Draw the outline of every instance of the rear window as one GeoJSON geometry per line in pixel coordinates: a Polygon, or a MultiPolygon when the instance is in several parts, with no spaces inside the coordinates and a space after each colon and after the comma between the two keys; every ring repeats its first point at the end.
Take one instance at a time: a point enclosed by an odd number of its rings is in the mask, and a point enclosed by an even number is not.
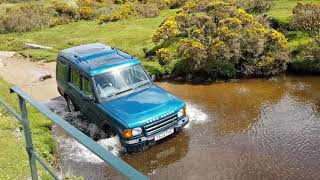
{"type": "Polygon", "coordinates": [[[64,80],[65,82],[66,78],[67,67],[66,63],[59,61],[57,61],[57,79],[60,80],[64,80]]]}

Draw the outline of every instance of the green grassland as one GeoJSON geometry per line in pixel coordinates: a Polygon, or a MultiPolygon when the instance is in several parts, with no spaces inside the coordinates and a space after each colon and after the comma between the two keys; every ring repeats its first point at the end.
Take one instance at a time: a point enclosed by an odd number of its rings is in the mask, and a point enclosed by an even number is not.
{"type": "Polygon", "coordinates": [[[294,7],[298,2],[303,3],[315,3],[320,2],[320,0],[278,0],[278,1],[274,7],[268,12],[266,14],[277,19],[282,23],[288,23],[292,14],[292,10],[294,7]]]}
{"type": "MultiPolygon", "coordinates": [[[[2,105],[0,105],[0,165],[0,179],[27,179],[30,175],[29,165],[26,151],[25,140],[23,134],[22,127],[19,122],[19,121],[14,118],[6,111],[2,105]]],[[[51,121],[47,120],[44,116],[35,110],[35,109],[28,106],[29,113],[30,125],[32,131],[32,135],[36,151],[49,162],[55,162],[54,154],[56,145],[56,142],[50,130],[52,125],[51,121]]],[[[18,104],[17,100],[17,96],[9,93],[10,84],[0,79],[0,97],[7,102],[13,107],[17,109],[18,104]]],[[[48,176],[39,164],[38,167],[42,179],[48,179],[49,175],[48,176]]]]}
{"type": "MultiPolygon", "coordinates": [[[[52,28],[48,28],[38,31],[23,33],[0,34],[0,50],[8,50],[17,51],[26,56],[34,60],[54,61],[59,50],[69,47],[86,43],[100,42],[119,48],[143,60],[144,55],[143,48],[149,49],[155,45],[152,41],[152,37],[161,22],[164,18],[175,14],[177,10],[163,10],[159,16],[155,18],[134,19],[99,25],[97,21],[81,21],[64,25],[57,26],[52,28]],[[53,47],[53,50],[27,49],[23,48],[25,42],[38,44],[53,47]]],[[[144,61],[146,68],[152,73],[158,73],[161,71],[161,67],[156,62],[144,61]]]]}

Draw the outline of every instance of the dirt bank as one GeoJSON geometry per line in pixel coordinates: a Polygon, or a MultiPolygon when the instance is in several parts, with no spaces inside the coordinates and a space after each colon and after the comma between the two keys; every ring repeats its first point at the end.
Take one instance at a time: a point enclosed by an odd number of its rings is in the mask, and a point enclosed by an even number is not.
{"type": "Polygon", "coordinates": [[[8,82],[17,85],[23,89],[29,94],[36,99],[40,101],[47,101],[55,97],[59,96],[56,86],[55,75],[55,62],[49,63],[38,62],[36,63],[17,55],[13,52],[4,51],[0,51],[0,77],[1,77],[8,82]],[[43,80],[40,79],[51,74],[51,78],[43,80]]]}

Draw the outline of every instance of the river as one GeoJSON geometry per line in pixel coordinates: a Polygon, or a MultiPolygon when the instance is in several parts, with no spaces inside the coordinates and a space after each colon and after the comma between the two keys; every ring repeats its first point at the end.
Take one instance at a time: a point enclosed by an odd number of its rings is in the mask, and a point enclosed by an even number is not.
{"type": "MultiPolygon", "coordinates": [[[[306,76],[282,76],[269,79],[254,79],[196,85],[192,84],[171,82],[161,82],[156,84],[186,101],[189,115],[191,121],[181,134],[171,137],[142,153],[126,154],[121,146],[117,137],[108,138],[93,124],[89,122],[80,114],[71,114],[66,112],[65,103],[58,98],[49,102],[48,106],[77,127],[96,140],[100,144],[152,179],[281,179],[319,179],[320,175],[320,77],[306,76]]],[[[55,127],[54,131],[58,141],[58,154],[64,174],[72,174],[78,176],[82,176],[86,179],[123,179],[118,173],[112,170],[99,159],[74,140],[66,136],[61,129],[55,127]]]]}

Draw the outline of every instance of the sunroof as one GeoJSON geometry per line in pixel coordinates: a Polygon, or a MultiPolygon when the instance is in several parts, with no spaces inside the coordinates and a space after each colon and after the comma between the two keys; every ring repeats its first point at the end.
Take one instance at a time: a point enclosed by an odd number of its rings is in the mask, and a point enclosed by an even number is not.
{"type": "Polygon", "coordinates": [[[127,58],[115,53],[113,53],[111,54],[106,56],[102,56],[88,61],[83,61],[87,64],[89,64],[90,68],[96,68],[100,66],[111,64],[117,63],[128,59],[129,58],[127,58]]]}

